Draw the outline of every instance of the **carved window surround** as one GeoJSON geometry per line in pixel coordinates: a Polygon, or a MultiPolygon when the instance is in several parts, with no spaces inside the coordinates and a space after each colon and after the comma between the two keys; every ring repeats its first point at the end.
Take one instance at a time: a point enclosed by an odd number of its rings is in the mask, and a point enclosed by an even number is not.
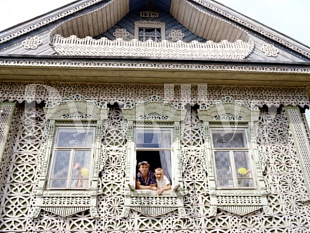
{"type": "Polygon", "coordinates": [[[0,103],[0,146],[0,164],[1,164],[5,146],[10,128],[15,106],[15,103],[11,103],[3,102],[5,103],[0,103]]]}
{"type": "Polygon", "coordinates": [[[267,189],[262,175],[263,169],[259,161],[259,155],[256,142],[255,125],[257,123],[259,115],[259,110],[256,108],[250,108],[239,102],[224,102],[220,101],[205,110],[198,110],[199,119],[203,121],[205,132],[205,144],[206,164],[208,176],[210,200],[211,207],[209,213],[210,216],[215,216],[217,212],[217,208],[239,215],[244,215],[263,208],[266,214],[270,213],[267,202],[267,189]],[[249,154],[252,161],[252,174],[254,181],[253,187],[249,188],[241,188],[221,189],[217,187],[215,173],[216,175],[213,159],[210,134],[212,128],[227,130],[244,130],[248,132],[249,138],[249,154]]]}
{"type": "Polygon", "coordinates": [[[244,59],[249,55],[250,55],[254,48],[254,41],[250,38],[248,43],[240,40],[234,42],[222,41],[218,43],[210,41],[204,42],[192,41],[188,43],[182,41],[170,42],[166,40],[162,40],[161,42],[156,42],[149,40],[145,41],[145,42],[134,39],[129,41],[119,38],[115,40],[110,40],[106,38],[102,38],[97,40],[90,37],[86,37],[81,39],[74,35],[65,38],[60,35],[55,35],[52,40],[52,45],[55,51],[60,55],[94,56],[123,57],[144,57],[167,58],[180,58],[203,59],[244,59]]]}
{"type": "Polygon", "coordinates": [[[161,40],[165,40],[165,23],[164,23],[157,21],[136,21],[135,24],[135,39],[138,40],[139,36],[139,32],[141,28],[156,29],[160,29],[161,35],[161,40]]]}
{"type": "Polygon", "coordinates": [[[302,201],[309,204],[310,202],[310,158],[309,154],[310,150],[310,145],[307,136],[306,128],[304,126],[300,111],[298,107],[294,107],[290,106],[285,108],[289,123],[291,133],[292,133],[296,147],[297,152],[299,159],[300,164],[304,179],[304,183],[307,189],[308,193],[308,197],[307,197],[303,200],[302,201]]]}
{"type": "Polygon", "coordinates": [[[66,101],[50,108],[45,108],[45,114],[48,121],[47,131],[47,140],[44,153],[43,164],[39,178],[38,187],[36,194],[36,201],[33,213],[33,217],[38,217],[41,209],[64,217],[69,216],[82,211],[89,210],[92,217],[97,217],[97,195],[101,192],[98,188],[100,158],[101,140],[103,132],[103,122],[108,118],[108,109],[98,107],[94,102],[80,101],[66,101]],[[51,168],[51,163],[55,133],[55,129],[59,126],[74,127],[81,127],[85,128],[90,127],[95,127],[95,138],[92,145],[92,163],[89,176],[90,184],[89,188],[81,189],[52,189],[47,187],[47,182],[51,168]]]}
{"type": "Polygon", "coordinates": [[[126,217],[130,214],[130,210],[134,210],[148,216],[156,217],[177,210],[180,216],[185,216],[184,202],[183,199],[184,194],[183,189],[183,180],[181,172],[180,149],[180,122],[184,120],[185,114],[185,110],[179,110],[161,102],[146,102],[148,103],[141,104],[129,109],[123,109],[123,116],[128,122],[127,141],[127,156],[125,186],[125,205],[122,216],[126,217]],[[159,195],[155,191],[145,190],[135,190],[136,170],[136,154],[134,138],[134,130],[136,126],[149,128],[153,127],[162,128],[173,128],[171,157],[172,171],[172,189],[164,192],[163,194],[159,195]],[[157,116],[155,117],[149,117],[150,116],[157,116]]]}

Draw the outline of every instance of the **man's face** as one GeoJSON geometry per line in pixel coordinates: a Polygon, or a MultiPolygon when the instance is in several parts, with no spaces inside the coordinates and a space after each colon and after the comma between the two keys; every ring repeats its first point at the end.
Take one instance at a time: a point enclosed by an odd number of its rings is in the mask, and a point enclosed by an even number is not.
{"type": "Polygon", "coordinates": [[[161,180],[163,176],[163,172],[161,171],[155,171],[155,177],[159,180],[161,180]]]}
{"type": "Polygon", "coordinates": [[[149,169],[148,165],[146,164],[141,164],[139,168],[139,171],[143,174],[141,175],[146,175],[148,173],[149,169]]]}

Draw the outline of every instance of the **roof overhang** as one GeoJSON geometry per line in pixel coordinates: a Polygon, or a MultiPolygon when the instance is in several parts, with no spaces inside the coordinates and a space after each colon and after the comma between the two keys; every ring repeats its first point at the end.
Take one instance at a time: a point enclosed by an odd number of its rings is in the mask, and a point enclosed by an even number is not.
{"type": "Polygon", "coordinates": [[[58,56],[52,59],[47,56],[38,56],[34,58],[20,57],[0,58],[0,81],[7,81],[48,82],[71,82],[104,83],[120,83],[153,84],[163,84],[167,83],[176,84],[193,84],[206,83],[212,85],[262,86],[289,87],[306,87],[310,85],[310,63],[294,63],[296,64],[277,63],[273,64],[244,61],[227,61],[199,60],[193,61],[187,60],[177,61],[161,60],[141,59],[137,58],[133,59],[112,59],[93,57],[76,57],[58,56]]]}

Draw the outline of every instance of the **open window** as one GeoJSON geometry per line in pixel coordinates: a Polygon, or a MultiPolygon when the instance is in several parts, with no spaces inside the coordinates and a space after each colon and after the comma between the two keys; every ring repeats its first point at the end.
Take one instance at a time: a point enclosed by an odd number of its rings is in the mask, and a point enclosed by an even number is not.
{"type": "Polygon", "coordinates": [[[136,127],[134,131],[134,135],[136,150],[136,164],[142,161],[148,161],[150,165],[150,170],[154,172],[156,168],[162,168],[165,175],[171,183],[172,181],[172,166],[171,164],[172,146],[173,128],[147,127],[146,128],[136,127]]]}
{"type": "Polygon", "coordinates": [[[125,206],[123,214],[124,217],[128,216],[131,209],[149,216],[159,216],[177,210],[181,216],[185,215],[183,200],[183,181],[181,173],[180,148],[180,122],[184,120],[185,114],[185,110],[180,110],[162,102],[150,102],[138,105],[130,109],[123,109],[123,114],[128,123],[127,142],[127,161],[125,195],[125,206]],[[155,168],[159,167],[163,168],[166,176],[170,181],[173,189],[165,191],[159,196],[156,191],[136,189],[136,176],[139,162],[147,160],[153,173],[155,168]]]}
{"type": "Polygon", "coordinates": [[[217,215],[217,208],[239,215],[245,215],[262,208],[266,214],[270,214],[270,210],[267,204],[267,190],[262,173],[264,169],[260,163],[259,155],[256,142],[255,126],[258,121],[259,111],[256,106],[248,107],[240,101],[234,101],[229,98],[218,102],[208,108],[198,110],[199,119],[203,121],[205,131],[205,147],[206,165],[208,176],[210,203],[209,213],[211,217],[217,215]]]}
{"type": "Polygon", "coordinates": [[[101,192],[98,189],[100,154],[101,140],[103,132],[102,128],[103,122],[107,119],[108,109],[98,107],[94,102],[80,101],[67,101],[50,108],[45,108],[45,111],[48,124],[47,129],[47,139],[43,156],[43,164],[39,178],[35,205],[33,217],[38,217],[41,209],[65,217],[87,210],[89,210],[92,217],[98,217],[97,208],[97,195],[101,192]]]}

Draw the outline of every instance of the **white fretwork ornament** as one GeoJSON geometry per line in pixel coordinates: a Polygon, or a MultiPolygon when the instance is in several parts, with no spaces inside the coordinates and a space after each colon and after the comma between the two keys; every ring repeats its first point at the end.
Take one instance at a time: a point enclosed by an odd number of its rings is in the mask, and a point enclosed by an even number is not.
{"type": "Polygon", "coordinates": [[[128,33],[126,29],[116,29],[114,33],[113,32],[113,36],[118,39],[119,38],[123,38],[121,39],[126,40],[129,35],[129,31],[128,33]]]}
{"type": "Polygon", "coordinates": [[[262,49],[261,47],[261,51],[263,51],[264,52],[266,56],[271,57],[277,57],[279,52],[279,51],[274,45],[268,44],[263,44],[262,49]]]}
{"type": "Polygon", "coordinates": [[[169,33],[169,38],[170,36],[172,40],[175,41],[183,40],[184,36],[184,32],[183,34],[181,30],[171,30],[170,35],[169,33]]]}
{"type": "Polygon", "coordinates": [[[25,49],[31,50],[30,49],[34,50],[38,48],[38,46],[42,44],[42,40],[37,36],[33,36],[35,37],[29,37],[25,40],[22,43],[22,44],[25,49]]]}

